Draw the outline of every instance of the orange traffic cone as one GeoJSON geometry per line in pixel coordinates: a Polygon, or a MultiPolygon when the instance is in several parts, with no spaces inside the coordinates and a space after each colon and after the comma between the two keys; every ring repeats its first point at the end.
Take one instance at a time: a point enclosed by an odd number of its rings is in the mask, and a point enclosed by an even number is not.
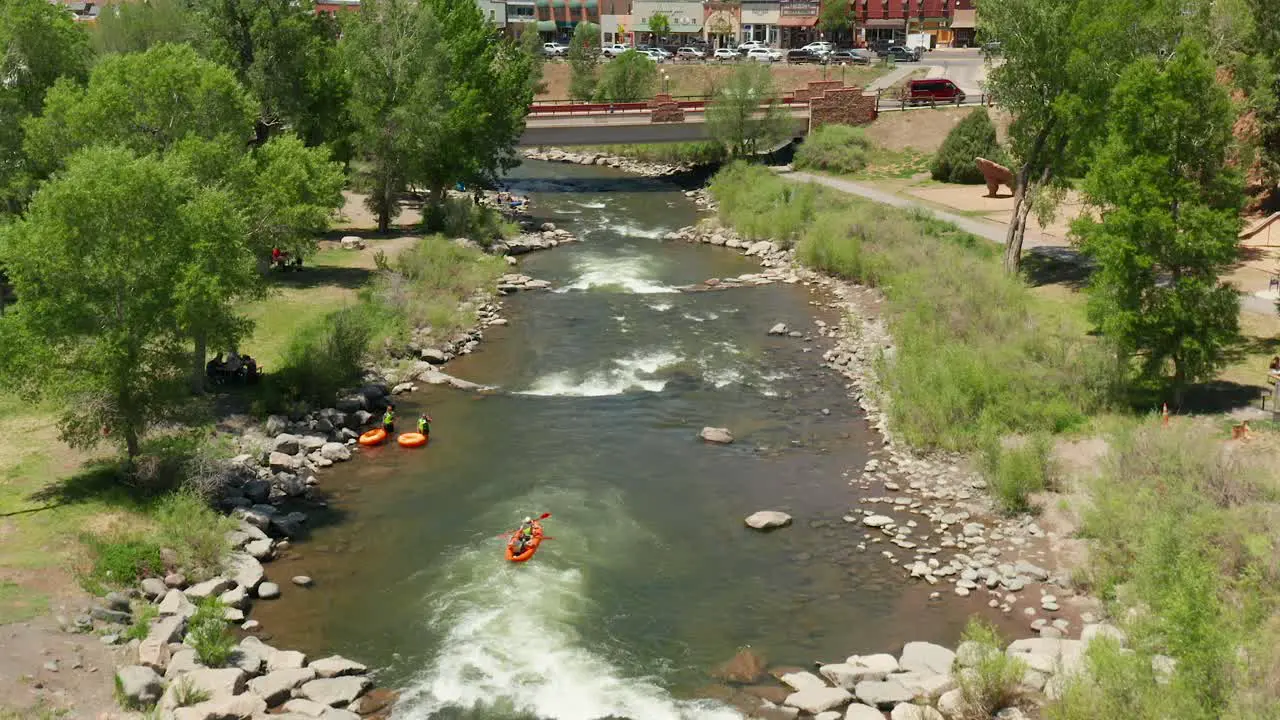
{"type": "Polygon", "coordinates": [[[1162,425],[1167,427],[1170,423],[1170,417],[1168,407],[1166,402],[1162,406],[1162,425]]]}

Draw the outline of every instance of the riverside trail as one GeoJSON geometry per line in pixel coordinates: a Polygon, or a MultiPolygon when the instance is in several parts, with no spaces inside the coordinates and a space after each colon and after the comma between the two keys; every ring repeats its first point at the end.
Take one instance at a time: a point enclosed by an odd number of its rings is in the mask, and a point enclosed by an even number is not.
{"type": "Polygon", "coordinates": [[[317,585],[254,611],[282,646],[341,653],[380,668],[379,683],[404,689],[394,717],[589,720],[610,716],[649,720],[739,717],[720,701],[709,671],[747,644],[779,665],[837,662],[853,652],[880,652],[911,639],[954,644],[976,602],[930,603],[928,588],[904,583],[901,570],[855,548],[862,537],[841,520],[858,498],[848,484],[880,442],[845,389],[845,379],[820,366],[831,341],[816,334],[815,321],[838,322],[810,287],[783,284],[693,294],[678,289],[707,279],[757,271],[756,263],[721,248],[661,241],[665,233],[697,221],[695,205],[670,181],[629,177],[608,169],[528,162],[510,178],[514,191],[532,196],[536,217],[569,229],[583,242],[523,258],[518,272],[552,282],[552,291],[519,293],[504,299],[510,326],[489,328],[481,351],[448,364],[450,374],[501,389],[485,396],[437,387],[402,398],[397,411],[409,418],[425,407],[434,418],[431,445],[421,452],[378,447],[325,476],[333,500],[310,540],[276,563],[277,573],[309,575],[317,585]],[[523,566],[505,562],[496,532],[541,511],[554,512],[554,540],[523,566]],[[764,535],[743,528],[742,518],[760,509],[784,510],[795,517],[793,526],[764,535]],[[729,446],[704,444],[695,437],[703,426],[728,427],[738,440],[729,446]],[[801,332],[802,338],[766,334],[777,322],[801,332]]]}

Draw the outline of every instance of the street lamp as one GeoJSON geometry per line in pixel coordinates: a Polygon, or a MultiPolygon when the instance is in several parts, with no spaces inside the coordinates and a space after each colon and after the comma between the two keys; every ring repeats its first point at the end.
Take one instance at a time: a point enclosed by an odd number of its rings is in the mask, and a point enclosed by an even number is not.
{"type": "Polygon", "coordinates": [[[663,82],[663,90],[664,94],[669,94],[669,75],[665,70],[661,70],[661,75],[663,82]]]}

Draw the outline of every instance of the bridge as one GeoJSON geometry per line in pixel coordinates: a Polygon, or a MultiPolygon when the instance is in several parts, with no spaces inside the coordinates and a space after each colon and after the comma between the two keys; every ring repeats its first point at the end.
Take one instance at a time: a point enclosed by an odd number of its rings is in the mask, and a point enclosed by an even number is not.
{"type": "MultiPolygon", "coordinates": [[[[585,103],[563,102],[536,103],[530,107],[525,130],[518,144],[525,147],[671,143],[708,139],[706,115],[708,102],[705,98],[683,99],[660,96],[653,101],[633,103],[585,103]]],[[[989,104],[990,97],[980,93],[968,96],[963,103],[910,105],[899,99],[862,91],[858,88],[828,87],[799,91],[778,101],[790,116],[793,137],[808,134],[815,111],[828,122],[850,122],[848,114],[854,111],[859,117],[855,124],[868,122],[881,112],[909,111],[924,108],[956,105],[973,106],[989,104]]]]}

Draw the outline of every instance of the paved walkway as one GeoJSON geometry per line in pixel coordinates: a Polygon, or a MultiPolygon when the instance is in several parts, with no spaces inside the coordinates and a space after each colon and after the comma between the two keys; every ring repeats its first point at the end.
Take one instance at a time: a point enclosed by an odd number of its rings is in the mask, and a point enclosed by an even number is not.
{"type": "Polygon", "coordinates": [[[893,85],[909,75],[916,69],[920,69],[921,65],[904,63],[896,66],[894,70],[875,79],[865,87],[865,91],[869,92],[873,92],[885,89],[893,85]]]}

